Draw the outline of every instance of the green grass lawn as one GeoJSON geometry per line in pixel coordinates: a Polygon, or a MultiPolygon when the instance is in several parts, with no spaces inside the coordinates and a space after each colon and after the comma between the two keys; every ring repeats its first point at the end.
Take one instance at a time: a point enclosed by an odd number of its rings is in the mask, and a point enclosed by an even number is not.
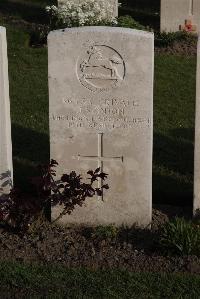
{"type": "Polygon", "coordinates": [[[181,57],[164,55],[155,57],[155,78],[154,101],[154,158],[153,169],[154,181],[153,179],[154,201],[160,202],[167,201],[173,203],[175,201],[180,204],[185,203],[191,203],[192,199],[193,178],[194,150],[194,129],[196,74],[196,58],[181,57]]]}
{"type": "Polygon", "coordinates": [[[71,298],[84,299],[88,298],[101,299],[114,298],[145,299],[168,298],[172,299],[183,298],[194,299],[200,297],[200,277],[193,275],[162,274],[150,273],[135,273],[119,270],[102,270],[94,271],[82,269],[69,269],[59,266],[51,266],[27,265],[16,263],[6,263],[0,263],[0,286],[1,298],[71,298]]]}

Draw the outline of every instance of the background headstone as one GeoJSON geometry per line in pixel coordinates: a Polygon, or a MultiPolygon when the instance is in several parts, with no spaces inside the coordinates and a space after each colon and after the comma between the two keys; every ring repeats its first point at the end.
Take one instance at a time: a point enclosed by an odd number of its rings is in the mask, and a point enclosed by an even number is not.
{"type": "MultiPolygon", "coordinates": [[[[96,169],[99,165],[103,171],[109,174],[108,182],[110,189],[104,192],[103,201],[99,198],[88,199],[84,207],[77,207],[71,216],[65,216],[61,219],[62,223],[70,224],[74,223],[78,224],[105,225],[111,223],[132,225],[136,223],[141,226],[149,225],[151,221],[152,209],[152,149],[153,77],[154,38],[152,33],[128,29],[105,27],[86,27],[61,30],[51,32],[48,38],[49,58],[50,123],[50,134],[51,158],[57,160],[60,166],[58,175],[74,170],[82,175],[91,169],[96,169]]],[[[53,208],[51,218],[55,219],[59,213],[59,208],[53,208]]]]}
{"type": "Polygon", "coordinates": [[[198,0],[193,0],[193,4],[194,22],[192,22],[196,25],[197,31],[198,33],[200,30],[200,1],[198,0]]]}
{"type": "Polygon", "coordinates": [[[170,32],[175,32],[181,30],[185,30],[190,32],[194,32],[194,33],[200,30],[200,1],[198,0],[161,0],[161,22],[160,29],[161,31],[170,32]]]}
{"type": "MultiPolygon", "coordinates": [[[[113,17],[117,17],[118,15],[118,0],[106,0],[108,3],[112,5],[113,9],[113,17]]],[[[69,0],[58,0],[58,6],[66,5],[64,4],[69,0]]],[[[74,0],[74,3],[79,3],[84,2],[84,0],[74,0]]],[[[102,1],[100,0],[94,0],[98,2],[98,1],[102,1]]]]}
{"type": "Polygon", "coordinates": [[[200,207],[200,38],[198,42],[197,57],[197,69],[196,88],[196,111],[195,130],[195,148],[194,167],[194,199],[193,208],[194,214],[198,213],[199,215],[200,207]]]}
{"type": "Polygon", "coordinates": [[[4,27],[0,27],[0,108],[0,166],[0,197],[9,191],[12,184],[13,171],[12,160],[12,153],[11,134],[10,111],[9,89],[8,72],[7,48],[6,34],[6,30],[4,27]]]}

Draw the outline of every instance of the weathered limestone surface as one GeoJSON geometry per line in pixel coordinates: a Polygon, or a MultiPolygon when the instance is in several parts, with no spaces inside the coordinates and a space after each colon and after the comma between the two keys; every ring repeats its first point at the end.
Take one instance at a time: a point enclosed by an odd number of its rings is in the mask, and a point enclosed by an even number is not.
{"type": "Polygon", "coordinates": [[[12,175],[13,171],[12,160],[12,155],[11,134],[10,111],[9,89],[8,72],[7,48],[6,34],[6,30],[4,27],[0,27],[0,105],[1,109],[0,110],[0,198],[4,194],[8,192],[12,183],[12,175]]]}
{"type": "Polygon", "coordinates": [[[193,5],[194,19],[194,25],[195,23],[197,30],[195,31],[199,32],[200,30],[200,1],[198,0],[192,0],[194,1],[193,5]]]}
{"type": "Polygon", "coordinates": [[[197,59],[197,64],[196,93],[196,111],[195,130],[195,148],[194,167],[194,199],[193,208],[194,214],[198,213],[199,215],[200,207],[200,38],[198,42],[197,59]]]}
{"type": "MultiPolygon", "coordinates": [[[[152,154],[153,110],[153,76],[154,38],[152,33],[129,29],[106,27],[86,27],[61,30],[51,32],[48,38],[49,60],[50,125],[51,158],[55,159],[60,163],[59,176],[66,170],[70,171],[74,170],[84,176],[89,169],[96,169],[99,165],[103,171],[109,174],[108,182],[110,189],[104,192],[103,201],[99,198],[88,199],[84,207],[76,209],[70,216],[66,216],[61,219],[62,223],[69,224],[88,224],[95,225],[100,224],[105,225],[110,223],[131,225],[135,223],[141,226],[149,225],[151,221],[152,209],[152,154]]],[[[59,209],[53,207],[52,212],[53,219],[59,215],[59,209]]]]}
{"type": "Polygon", "coordinates": [[[161,0],[161,23],[160,27],[161,31],[171,32],[175,32],[180,30],[180,28],[192,32],[198,32],[200,29],[200,1],[198,0],[161,0]]]}
{"type": "MultiPolygon", "coordinates": [[[[113,17],[117,17],[118,15],[118,0],[105,0],[107,1],[112,5],[113,9],[113,17]]],[[[66,5],[64,4],[69,0],[58,0],[58,6],[66,5]]],[[[84,2],[84,0],[75,0],[73,1],[79,3],[84,2]]],[[[98,1],[100,0],[95,0],[98,1]]]]}

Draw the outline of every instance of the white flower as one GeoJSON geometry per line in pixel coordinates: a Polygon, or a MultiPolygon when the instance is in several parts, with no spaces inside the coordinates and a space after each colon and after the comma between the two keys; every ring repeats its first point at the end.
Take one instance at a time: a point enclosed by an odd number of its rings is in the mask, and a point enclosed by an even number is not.
{"type": "Polygon", "coordinates": [[[97,3],[96,0],[86,0],[82,3],[76,4],[73,0],[69,0],[60,7],[52,6],[46,6],[46,12],[51,16],[56,17],[58,21],[64,25],[69,26],[77,25],[81,26],[88,25],[95,25],[101,23],[111,23],[116,24],[117,22],[116,18],[113,17],[113,9],[112,5],[105,0],[99,0],[97,3]]]}

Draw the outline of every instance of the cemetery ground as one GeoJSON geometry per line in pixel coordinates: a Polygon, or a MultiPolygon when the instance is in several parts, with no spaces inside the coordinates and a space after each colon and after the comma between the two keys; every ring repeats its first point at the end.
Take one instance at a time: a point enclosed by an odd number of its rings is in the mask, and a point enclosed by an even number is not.
{"type": "MultiPolygon", "coordinates": [[[[190,219],[192,211],[193,185],[193,172],[194,122],[196,66],[195,47],[185,46],[178,41],[174,47],[157,48],[155,58],[154,122],[153,202],[154,206],[152,230],[142,230],[135,228],[122,228],[118,230],[112,226],[108,227],[88,228],[81,227],[73,228],[62,228],[56,225],[51,225],[43,219],[34,224],[26,235],[19,235],[1,228],[0,243],[0,288],[2,298],[11,298],[11,294],[21,297],[26,296],[38,298],[48,296],[52,298],[94,298],[199,298],[200,282],[199,277],[194,275],[200,273],[200,259],[195,256],[179,256],[163,253],[157,242],[162,224],[172,219],[177,215],[190,219]]],[[[49,161],[48,102],[47,47],[31,46],[31,33],[42,21],[41,1],[29,1],[33,11],[27,14],[27,5],[22,1],[12,1],[0,2],[0,24],[7,27],[11,110],[15,184],[26,193],[26,198],[35,196],[34,190],[28,179],[36,174],[36,165],[49,161]]]]}

